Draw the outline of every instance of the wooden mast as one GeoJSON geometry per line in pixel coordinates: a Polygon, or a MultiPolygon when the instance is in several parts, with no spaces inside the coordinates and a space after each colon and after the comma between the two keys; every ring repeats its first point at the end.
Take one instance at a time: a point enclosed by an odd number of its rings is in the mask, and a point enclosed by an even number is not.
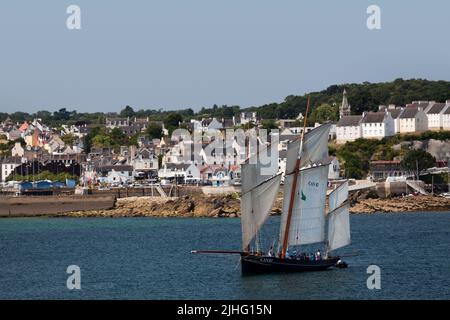
{"type": "MultiPolygon", "coordinates": [[[[293,209],[298,181],[301,157],[297,155],[297,158],[294,170],[293,182],[290,197],[288,212],[286,226],[284,234],[283,245],[282,247],[281,258],[285,260],[288,243],[290,226],[291,222],[292,214],[293,209]]],[[[302,151],[304,136],[306,130],[307,118],[310,106],[310,96],[308,96],[307,106],[304,121],[304,127],[301,136],[300,146],[299,153],[302,151]]]]}

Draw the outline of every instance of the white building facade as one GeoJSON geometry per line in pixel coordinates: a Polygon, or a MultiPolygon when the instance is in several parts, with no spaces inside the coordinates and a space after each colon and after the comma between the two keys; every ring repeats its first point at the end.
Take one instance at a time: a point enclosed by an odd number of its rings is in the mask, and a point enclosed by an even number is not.
{"type": "Polygon", "coordinates": [[[361,122],[362,130],[362,137],[366,139],[380,139],[391,136],[395,135],[395,122],[390,113],[386,111],[381,111],[379,112],[371,112],[364,114],[361,122]]]}
{"type": "Polygon", "coordinates": [[[343,143],[354,141],[362,137],[361,120],[362,122],[363,116],[343,116],[339,121],[336,126],[336,142],[339,144],[345,144],[343,143]]]}

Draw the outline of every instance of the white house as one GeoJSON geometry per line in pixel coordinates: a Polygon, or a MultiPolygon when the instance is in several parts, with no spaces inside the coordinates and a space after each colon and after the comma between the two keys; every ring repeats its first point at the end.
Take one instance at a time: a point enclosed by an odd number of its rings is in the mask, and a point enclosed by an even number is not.
{"type": "Polygon", "coordinates": [[[25,152],[25,149],[22,147],[20,142],[16,142],[14,146],[11,151],[12,158],[13,157],[23,157],[25,152]]]}
{"type": "Polygon", "coordinates": [[[336,142],[339,144],[343,144],[349,141],[354,141],[362,137],[361,122],[363,117],[359,115],[351,115],[349,116],[343,116],[339,121],[336,126],[336,142]]]}
{"type": "Polygon", "coordinates": [[[203,132],[218,130],[223,129],[223,127],[222,123],[215,118],[211,118],[207,119],[202,119],[201,123],[201,127],[203,132]]]}
{"type": "Polygon", "coordinates": [[[422,107],[420,107],[417,105],[408,105],[403,111],[400,115],[399,120],[400,133],[422,132],[428,130],[428,119],[422,107]]]}
{"type": "Polygon", "coordinates": [[[450,130],[450,101],[447,101],[446,109],[443,111],[442,116],[442,122],[443,130],[450,130]]]}
{"type": "Polygon", "coordinates": [[[103,166],[96,168],[98,175],[98,181],[101,183],[105,183],[115,185],[126,185],[134,182],[134,171],[132,166],[126,165],[110,165],[108,166],[103,166]]]}
{"type": "Polygon", "coordinates": [[[240,124],[243,125],[247,124],[251,122],[255,123],[255,125],[258,121],[257,117],[257,113],[255,112],[242,112],[241,115],[240,120],[240,124]]]}
{"type": "Polygon", "coordinates": [[[144,150],[140,150],[136,156],[136,157],[130,159],[129,164],[133,166],[133,168],[137,171],[141,171],[158,170],[158,158],[152,153],[149,150],[145,149],[144,150]]]}
{"type": "Polygon", "coordinates": [[[404,109],[399,107],[395,107],[397,108],[389,109],[388,111],[391,115],[391,116],[394,121],[394,132],[396,133],[400,133],[400,116],[404,109]]]}
{"type": "Polygon", "coordinates": [[[368,139],[381,139],[385,137],[392,136],[395,134],[395,124],[394,120],[389,112],[386,109],[385,111],[373,112],[369,112],[364,114],[361,122],[362,132],[362,137],[368,139]]]}
{"type": "Polygon", "coordinates": [[[9,175],[14,172],[15,168],[21,165],[22,163],[22,158],[18,157],[10,157],[8,158],[0,159],[1,167],[1,182],[5,182],[9,175]]]}
{"type": "Polygon", "coordinates": [[[158,172],[158,178],[163,179],[172,180],[176,178],[182,179],[187,182],[188,181],[200,181],[201,177],[200,170],[194,163],[189,164],[183,163],[184,164],[179,164],[167,163],[162,166],[158,172]]]}
{"type": "Polygon", "coordinates": [[[426,113],[428,118],[428,129],[431,130],[441,130],[443,127],[443,115],[449,106],[443,103],[434,103],[427,111],[426,113]]]}

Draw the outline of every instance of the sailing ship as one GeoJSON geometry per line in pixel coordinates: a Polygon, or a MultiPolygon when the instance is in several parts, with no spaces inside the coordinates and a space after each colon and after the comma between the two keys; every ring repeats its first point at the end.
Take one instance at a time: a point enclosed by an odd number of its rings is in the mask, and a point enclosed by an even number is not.
{"type": "Polygon", "coordinates": [[[306,122],[305,118],[304,130],[300,137],[288,144],[286,168],[284,178],[284,196],[277,250],[270,249],[266,254],[261,249],[259,233],[270,214],[273,205],[277,197],[282,178],[282,174],[262,174],[263,166],[259,160],[259,153],[242,164],[241,171],[242,186],[241,205],[242,251],[195,250],[191,253],[213,253],[236,254],[241,255],[242,274],[282,272],[301,272],[325,270],[335,266],[346,266],[339,256],[333,256],[332,252],[350,244],[351,240],[350,231],[348,189],[348,180],[343,183],[329,194],[328,201],[328,211],[326,207],[328,184],[328,140],[331,124],[325,124],[318,127],[305,134],[306,122]],[[293,255],[289,253],[290,248],[313,244],[325,246],[324,254],[319,257],[310,259],[304,255],[293,255]]]}

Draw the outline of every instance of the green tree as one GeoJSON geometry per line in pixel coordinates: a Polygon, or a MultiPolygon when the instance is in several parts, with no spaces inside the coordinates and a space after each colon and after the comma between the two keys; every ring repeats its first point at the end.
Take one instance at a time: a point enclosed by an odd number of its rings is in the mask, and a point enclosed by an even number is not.
{"type": "Polygon", "coordinates": [[[135,112],[133,108],[127,105],[122,111],[121,109],[120,116],[125,118],[130,117],[131,117],[135,116],[135,112]]]}
{"type": "Polygon", "coordinates": [[[339,118],[339,107],[336,105],[332,106],[328,104],[321,104],[321,105],[314,109],[310,116],[311,120],[312,121],[322,123],[329,121],[337,121],[339,118]]]}
{"type": "Polygon", "coordinates": [[[155,123],[150,123],[148,127],[147,128],[146,132],[150,139],[160,139],[162,136],[163,135],[162,128],[159,124],[155,123]]]}
{"type": "Polygon", "coordinates": [[[183,118],[181,114],[177,112],[172,112],[174,113],[171,113],[165,118],[164,123],[168,130],[171,132],[179,127],[179,125],[183,120],[183,118]]]}
{"type": "Polygon", "coordinates": [[[420,149],[418,150],[411,150],[406,154],[401,162],[401,166],[406,170],[414,172],[419,173],[426,169],[436,166],[436,159],[429,153],[424,150],[420,149]]]}
{"type": "Polygon", "coordinates": [[[278,129],[278,126],[275,120],[262,120],[261,124],[261,128],[268,130],[271,130],[278,129]]]}

